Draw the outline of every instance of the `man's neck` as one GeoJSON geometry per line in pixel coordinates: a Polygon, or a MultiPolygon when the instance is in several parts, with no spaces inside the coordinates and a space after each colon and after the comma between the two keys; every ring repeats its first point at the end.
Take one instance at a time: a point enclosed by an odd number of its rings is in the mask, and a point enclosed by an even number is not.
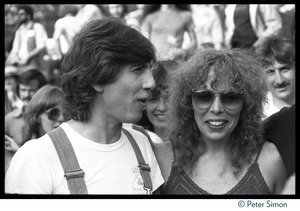
{"type": "Polygon", "coordinates": [[[280,99],[273,97],[273,103],[276,108],[281,109],[284,107],[288,107],[292,106],[295,102],[295,98],[291,99],[287,101],[284,101],[280,99]]]}
{"type": "Polygon", "coordinates": [[[29,25],[33,24],[33,21],[31,20],[29,20],[20,25],[23,26],[24,28],[29,26],[29,25]]]}
{"type": "Polygon", "coordinates": [[[86,122],[82,122],[74,120],[70,120],[69,122],[68,120],[68,124],[81,135],[88,139],[97,143],[106,144],[110,144],[114,143],[119,140],[121,136],[121,132],[122,124],[113,126],[108,124],[102,124],[98,119],[98,122],[96,123],[90,120],[91,121],[86,122]]]}

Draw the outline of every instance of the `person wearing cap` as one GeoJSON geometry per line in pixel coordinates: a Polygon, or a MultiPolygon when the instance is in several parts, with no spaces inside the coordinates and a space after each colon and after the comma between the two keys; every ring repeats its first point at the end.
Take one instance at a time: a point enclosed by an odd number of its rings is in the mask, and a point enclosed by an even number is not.
{"type": "Polygon", "coordinates": [[[8,103],[12,106],[12,109],[21,108],[22,106],[22,102],[18,96],[17,91],[18,81],[19,77],[17,72],[17,68],[13,66],[6,66],[5,69],[5,90],[7,94],[7,99],[8,103]]]}

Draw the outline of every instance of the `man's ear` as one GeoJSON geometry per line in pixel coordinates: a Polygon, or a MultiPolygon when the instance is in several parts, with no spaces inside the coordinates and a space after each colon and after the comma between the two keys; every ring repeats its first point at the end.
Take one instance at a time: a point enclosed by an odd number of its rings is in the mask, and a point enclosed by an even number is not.
{"type": "Polygon", "coordinates": [[[93,87],[95,91],[99,92],[103,92],[103,86],[96,84],[91,87],[93,87]]]}
{"type": "Polygon", "coordinates": [[[36,115],[35,118],[36,122],[40,124],[41,124],[41,113],[40,115],[36,115]]]}

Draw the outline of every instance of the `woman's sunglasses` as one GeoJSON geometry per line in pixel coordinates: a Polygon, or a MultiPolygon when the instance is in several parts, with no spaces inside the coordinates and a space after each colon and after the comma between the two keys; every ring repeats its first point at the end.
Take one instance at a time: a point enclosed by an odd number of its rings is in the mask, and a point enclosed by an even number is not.
{"type": "Polygon", "coordinates": [[[61,114],[61,110],[59,108],[55,107],[51,108],[44,112],[47,116],[48,119],[53,121],[57,121],[57,120],[61,114]]]}
{"type": "Polygon", "coordinates": [[[201,109],[206,109],[212,105],[214,101],[216,96],[219,96],[223,106],[227,109],[232,110],[234,110],[240,107],[243,103],[243,95],[244,91],[241,88],[240,92],[236,92],[232,91],[221,93],[214,93],[213,91],[209,90],[194,90],[193,88],[192,93],[192,101],[194,105],[201,109]]]}

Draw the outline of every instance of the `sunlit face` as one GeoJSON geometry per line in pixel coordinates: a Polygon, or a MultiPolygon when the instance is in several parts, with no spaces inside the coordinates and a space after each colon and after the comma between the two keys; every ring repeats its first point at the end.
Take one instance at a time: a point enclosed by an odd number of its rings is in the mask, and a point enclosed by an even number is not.
{"type": "MultiPolygon", "coordinates": [[[[235,109],[229,109],[223,105],[225,105],[225,101],[221,100],[221,96],[217,94],[211,102],[213,103],[206,108],[200,108],[193,103],[194,117],[200,131],[202,135],[203,140],[207,142],[225,141],[229,140],[239,120],[240,115],[242,108],[242,101],[235,109]]],[[[222,81],[218,82],[214,89],[211,82],[215,79],[214,71],[210,71],[208,81],[202,86],[197,90],[209,90],[215,93],[226,93],[231,92],[238,93],[239,91],[232,88],[225,79],[222,81]]]]}
{"type": "Polygon", "coordinates": [[[57,107],[53,107],[44,112],[39,115],[39,121],[41,129],[44,133],[46,133],[52,130],[60,125],[64,120],[62,112],[62,107],[60,106],[55,106],[57,107]]]}
{"type": "Polygon", "coordinates": [[[16,92],[17,91],[17,87],[18,83],[16,78],[14,77],[9,76],[11,77],[6,77],[5,80],[5,90],[8,91],[12,91],[16,92]]]}
{"type": "Polygon", "coordinates": [[[15,24],[18,18],[17,13],[18,15],[18,8],[15,6],[11,6],[10,10],[9,8],[9,12],[11,19],[12,23],[15,24]]]}
{"type": "Polygon", "coordinates": [[[151,92],[149,91],[155,87],[155,83],[152,72],[152,63],[148,63],[143,65],[137,66],[128,65],[123,67],[120,74],[115,82],[103,86],[103,91],[99,95],[101,105],[95,105],[96,108],[100,106],[103,114],[108,118],[118,123],[124,122],[125,123],[135,123],[141,118],[142,114],[142,110],[144,110],[146,106],[146,100],[151,97],[151,92]]]}
{"type": "Polygon", "coordinates": [[[38,91],[39,87],[39,83],[38,79],[32,79],[34,80],[30,80],[28,84],[22,84],[22,82],[19,86],[19,91],[20,99],[23,101],[24,105],[28,105],[29,102],[35,93],[38,91]]]}
{"type": "Polygon", "coordinates": [[[289,64],[282,64],[276,61],[275,61],[273,66],[267,67],[265,71],[267,78],[268,87],[274,98],[276,98],[288,103],[294,101],[295,97],[295,63],[289,64]]]}
{"type": "Polygon", "coordinates": [[[147,116],[149,120],[153,125],[155,131],[157,127],[157,129],[163,129],[167,128],[168,125],[167,124],[168,117],[167,110],[168,112],[167,93],[164,91],[162,91],[156,95],[152,95],[152,98],[147,101],[147,105],[146,110],[147,116]]]}
{"type": "Polygon", "coordinates": [[[114,17],[119,18],[123,18],[124,8],[125,7],[121,4],[109,4],[108,6],[110,14],[114,17]]]}
{"type": "Polygon", "coordinates": [[[26,11],[22,9],[18,11],[18,19],[20,24],[26,23],[26,22],[30,20],[30,18],[28,17],[30,17],[26,12],[26,11]]]}

